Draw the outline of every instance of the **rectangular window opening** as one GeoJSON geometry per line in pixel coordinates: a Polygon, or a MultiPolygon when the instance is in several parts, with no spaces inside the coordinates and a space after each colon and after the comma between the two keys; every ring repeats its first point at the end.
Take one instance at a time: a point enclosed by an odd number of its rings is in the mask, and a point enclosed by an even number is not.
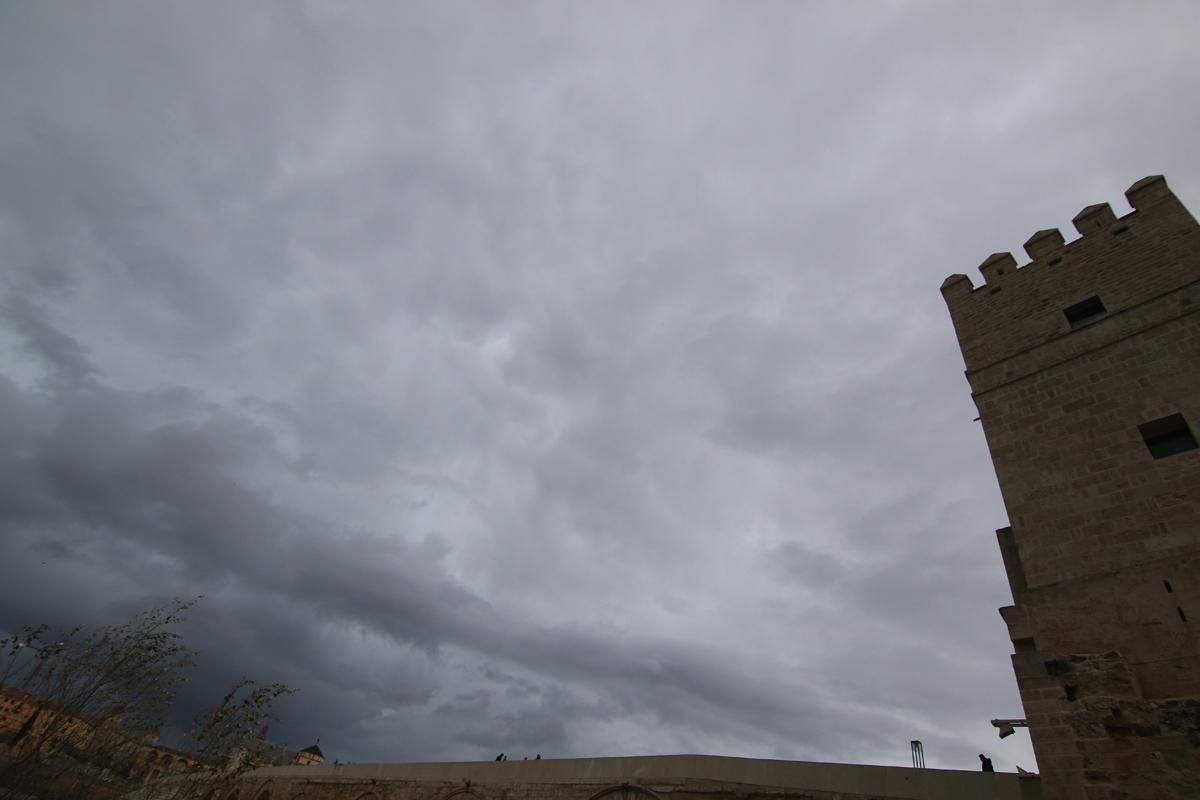
{"type": "Polygon", "coordinates": [[[1140,425],[1139,430],[1153,458],[1160,459],[1195,449],[1199,446],[1195,437],[1181,414],[1176,414],[1140,425]]]}
{"type": "Polygon", "coordinates": [[[1099,319],[1106,314],[1106,308],[1098,296],[1093,296],[1064,309],[1064,313],[1072,329],[1076,329],[1099,319]]]}

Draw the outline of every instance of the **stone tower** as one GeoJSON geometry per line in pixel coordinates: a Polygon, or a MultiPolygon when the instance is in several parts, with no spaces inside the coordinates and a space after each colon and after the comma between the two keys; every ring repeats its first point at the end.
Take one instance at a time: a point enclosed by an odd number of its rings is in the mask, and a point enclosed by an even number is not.
{"type": "Polygon", "coordinates": [[[965,275],[951,275],[942,285],[1011,525],[996,532],[1015,604],[1000,610],[1014,646],[1013,664],[1047,800],[1200,798],[1200,420],[1200,231],[1195,220],[1158,175],[1137,181],[1125,194],[1134,211],[1118,219],[1107,203],[1087,206],[1073,220],[1080,237],[1068,243],[1056,228],[1036,232],[1024,245],[1031,262],[1019,268],[1011,253],[993,254],[979,266],[986,283],[976,289],[965,275]]]}

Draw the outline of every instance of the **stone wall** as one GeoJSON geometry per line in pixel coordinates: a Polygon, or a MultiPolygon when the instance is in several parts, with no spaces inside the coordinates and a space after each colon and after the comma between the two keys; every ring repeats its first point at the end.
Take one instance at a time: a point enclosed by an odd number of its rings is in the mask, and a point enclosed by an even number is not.
{"type": "MultiPolygon", "coordinates": [[[[746,759],[709,756],[660,756],[656,757],[424,764],[392,764],[267,768],[244,776],[233,793],[220,792],[220,800],[236,797],[240,800],[1040,800],[1038,780],[1007,774],[746,759]]],[[[141,800],[154,800],[153,786],[138,795],[141,800]]]]}

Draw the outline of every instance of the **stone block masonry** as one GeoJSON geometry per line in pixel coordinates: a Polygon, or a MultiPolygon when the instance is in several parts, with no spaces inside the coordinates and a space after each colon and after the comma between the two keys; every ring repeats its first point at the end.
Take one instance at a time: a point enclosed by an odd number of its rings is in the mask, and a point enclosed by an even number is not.
{"type": "Polygon", "coordinates": [[[1069,242],[1055,229],[1037,231],[1024,245],[1031,262],[1021,267],[1010,253],[994,253],[979,266],[986,282],[977,289],[965,275],[951,275],[942,285],[1011,525],[997,532],[1015,604],[1000,610],[1014,645],[1013,663],[1048,800],[1167,800],[1200,797],[1200,604],[1200,333],[1200,227],[1160,175],[1140,179],[1125,193],[1134,211],[1118,219],[1107,203],[1087,206],[1073,220],[1080,237],[1069,242]]]}
{"type": "MultiPolygon", "coordinates": [[[[1039,781],[1010,774],[686,755],[613,758],[410,764],[377,764],[264,768],[240,778],[231,792],[224,788],[218,800],[467,800],[1040,800],[1039,781]]],[[[150,786],[138,793],[138,800],[171,797],[169,782],[159,787],[150,786]]]]}

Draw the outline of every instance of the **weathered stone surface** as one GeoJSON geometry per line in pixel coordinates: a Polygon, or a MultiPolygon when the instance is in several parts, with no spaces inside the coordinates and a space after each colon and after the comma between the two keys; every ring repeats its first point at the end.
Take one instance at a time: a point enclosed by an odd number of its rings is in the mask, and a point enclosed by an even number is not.
{"type": "MultiPolygon", "coordinates": [[[[239,781],[233,796],[239,800],[1038,800],[1039,783],[1010,774],[684,755],[619,758],[419,764],[383,764],[265,768],[248,774],[239,781]]],[[[154,800],[156,788],[149,787],[141,793],[142,800],[154,800]]],[[[157,793],[168,797],[169,784],[163,784],[157,793]]]]}
{"type": "Polygon", "coordinates": [[[1088,205],[1074,220],[1083,237],[1061,245],[1053,232],[1041,232],[1029,241],[1030,265],[1005,269],[1002,288],[944,291],[1012,527],[998,533],[1015,603],[1002,611],[1016,650],[1013,662],[1048,800],[1170,800],[1200,797],[1200,642],[1193,621],[1200,617],[1200,449],[1154,459],[1138,426],[1177,413],[1200,436],[1200,227],[1159,175],[1136,182],[1126,195],[1136,210],[1117,220],[1107,204],[1088,205]],[[1093,305],[1098,296],[1103,310],[1072,319],[1066,309],[1093,305]]]}

